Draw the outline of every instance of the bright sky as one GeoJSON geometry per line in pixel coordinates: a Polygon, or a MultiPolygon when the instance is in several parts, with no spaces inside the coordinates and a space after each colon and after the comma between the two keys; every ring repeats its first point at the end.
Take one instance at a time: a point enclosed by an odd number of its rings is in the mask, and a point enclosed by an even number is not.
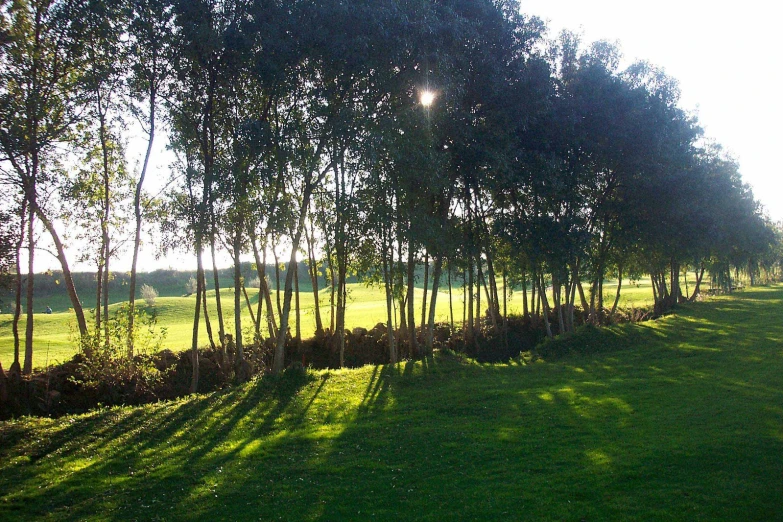
{"type": "Polygon", "coordinates": [[[585,44],[597,40],[619,41],[627,64],[643,59],[665,69],[668,75],[679,80],[682,93],[681,106],[688,110],[696,110],[707,137],[714,139],[739,160],[744,180],[752,186],[756,198],[762,202],[773,220],[783,220],[783,169],[779,151],[782,145],[783,99],[778,92],[783,80],[780,64],[779,23],[783,10],[775,1],[747,0],[740,2],[719,2],[703,0],[659,0],[655,2],[636,2],[625,0],[522,0],[522,10],[548,21],[552,37],[564,29],[582,32],[585,44]]]}

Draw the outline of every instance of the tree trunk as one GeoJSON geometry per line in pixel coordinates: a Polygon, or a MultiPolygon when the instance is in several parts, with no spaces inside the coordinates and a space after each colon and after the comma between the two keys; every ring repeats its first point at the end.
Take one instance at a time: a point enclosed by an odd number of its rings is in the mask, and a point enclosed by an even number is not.
{"type": "Polygon", "coordinates": [[[610,314],[612,317],[615,314],[619,301],[621,293],[622,282],[623,278],[623,268],[621,263],[618,267],[618,281],[616,294],[615,298],[610,314]]]}
{"type": "MultiPolygon", "coordinates": [[[[293,294],[293,279],[294,271],[290,269],[286,271],[286,276],[284,300],[282,312],[280,316],[280,328],[278,333],[273,362],[273,373],[278,374],[282,371],[284,365],[286,336],[288,328],[289,316],[293,294]]],[[[289,263],[289,267],[296,262],[296,257],[304,227],[313,187],[310,183],[307,183],[302,198],[300,213],[292,242],[291,251],[291,257],[289,263]]]]}
{"type": "MultiPolygon", "coordinates": [[[[257,273],[259,280],[259,303],[264,299],[267,309],[267,324],[270,337],[275,338],[277,334],[277,327],[274,316],[274,312],[271,297],[271,293],[266,278],[266,250],[264,250],[264,256],[262,260],[255,238],[251,241],[256,267],[257,273]]],[[[260,321],[260,306],[257,320],[260,321]]]]}
{"type": "Polygon", "coordinates": [[[439,284],[442,271],[443,258],[440,255],[436,258],[433,273],[432,290],[431,295],[428,321],[427,326],[426,349],[428,355],[432,355],[433,351],[433,339],[436,308],[437,299],[439,288],[439,284]]]}
{"type": "Polygon", "coordinates": [[[424,271],[422,305],[421,319],[420,323],[423,328],[426,323],[426,315],[428,294],[429,260],[429,253],[425,251],[424,264],[424,271]]]}
{"type": "Polygon", "coordinates": [[[201,287],[201,301],[203,310],[205,325],[210,346],[214,350],[216,347],[214,340],[212,327],[208,312],[207,301],[207,297],[205,273],[202,261],[202,267],[200,275],[197,271],[197,277],[202,278],[201,287]]]}
{"type": "Polygon", "coordinates": [[[397,364],[397,355],[394,332],[393,319],[393,300],[392,277],[390,273],[390,267],[394,260],[389,258],[388,253],[393,251],[393,246],[387,244],[386,233],[382,243],[382,256],[384,279],[387,315],[387,336],[390,364],[397,364]]]}
{"type": "Polygon", "coordinates": [[[317,265],[314,252],[314,234],[311,232],[307,237],[309,268],[314,298],[314,312],[316,324],[316,336],[320,336],[323,335],[323,326],[320,312],[319,293],[317,270],[317,265]]]}
{"type": "Polygon", "coordinates": [[[141,213],[141,197],[142,189],[150,159],[155,135],[155,119],[156,93],[154,87],[150,93],[150,110],[148,122],[149,123],[148,144],[141,172],[135,188],[134,201],[135,230],[133,248],[132,262],[129,286],[129,305],[128,328],[128,357],[132,358],[134,354],[134,346],[133,342],[134,334],[135,308],[135,301],[137,277],[137,265],[140,246],[140,240],[142,220],[141,213]]]}
{"type": "Polygon", "coordinates": [[[25,354],[23,368],[23,372],[26,376],[32,373],[33,342],[34,324],[34,261],[35,247],[33,206],[31,203],[28,219],[28,275],[26,291],[26,322],[25,345],[25,354]]]}
{"type": "Polygon", "coordinates": [[[295,308],[296,330],[296,342],[298,346],[301,342],[302,337],[301,334],[301,317],[300,298],[299,283],[298,268],[299,264],[297,261],[294,265],[294,275],[295,297],[295,308]]]}
{"type": "MultiPolygon", "coordinates": [[[[243,281],[242,288],[242,293],[248,310],[251,317],[251,322],[256,323],[256,315],[252,307],[247,290],[246,291],[246,286],[243,281]]],[[[259,295],[259,302],[261,302],[260,297],[260,292],[259,295]]]]}
{"type": "MultiPolygon", "coordinates": [[[[60,238],[51,221],[46,217],[36,201],[30,201],[28,198],[32,218],[32,212],[39,218],[50,235],[55,246],[58,260],[60,263],[63,274],[63,280],[73,309],[76,317],[79,334],[82,337],[88,334],[87,326],[82,306],[79,300],[65,253],[64,247],[60,238]]],[[[32,230],[32,220],[31,218],[28,229],[32,230]]],[[[27,311],[32,314],[32,309],[27,311]]]]}
{"type": "MultiPolygon", "coordinates": [[[[280,298],[280,265],[278,256],[276,251],[276,247],[273,247],[272,251],[275,262],[275,269],[276,291],[276,301],[278,313],[278,317],[282,315],[282,310],[280,298]]],[[[288,276],[289,270],[286,270],[286,276],[288,276]]],[[[286,268],[290,268],[290,264],[289,266],[286,268]]],[[[296,254],[292,254],[292,256],[296,254]]]]}
{"type": "Polygon", "coordinates": [[[16,273],[15,290],[15,304],[12,328],[14,340],[14,360],[9,369],[11,373],[21,374],[20,353],[20,346],[19,323],[22,311],[22,292],[21,251],[23,247],[25,238],[25,229],[27,217],[27,204],[26,199],[23,199],[20,214],[20,226],[19,239],[15,246],[15,269],[16,273]]]}
{"type": "Polygon", "coordinates": [[[195,248],[197,259],[197,286],[192,337],[191,352],[192,373],[191,378],[190,393],[196,393],[198,389],[199,371],[198,338],[200,313],[201,305],[200,301],[203,289],[203,279],[202,275],[203,271],[201,253],[202,241],[197,235],[195,248]]]}
{"type": "Polygon", "coordinates": [[[700,267],[700,271],[697,278],[693,294],[691,294],[689,301],[692,302],[696,299],[700,292],[700,287],[703,277],[705,271],[705,267],[703,261],[700,267]]]}
{"type": "Polygon", "coordinates": [[[466,336],[466,340],[473,340],[475,326],[474,317],[474,279],[473,260],[473,256],[469,255],[468,279],[467,284],[468,301],[467,306],[467,328],[465,328],[466,336]]]}
{"type": "Polygon", "coordinates": [[[101,330],[103,322],[103,315],[101,303],[102,303],[103,283],[103,266],[102,262],[103,252],[103,247],[101,247],[101,251],[99,258],[96,276],[95,315],[95,322],[94,326],[96,339],[99,340],[101,336],[101,330]]]}
{"type": "Polygon", "coordinates": [[[211,218],[210,250],[215,294],[216,310],[219,330],[218,332],[221,349],[225,350],[225,329],[224,318],[222,309],[221,288],[218,268],[216,262],[216,256],[215,239],[217,233],[214,214],[211,218]]]}
{"type": "Polygon", "coordinates": [[[539,297],[543,310],[543,316],[546,332],[549,339],[553,338],[553,334],[551,328],[549,318],[549,307],[547,298],[543,272],[541,272],[539,276],[538,284],[539,290],[539,297]]]}
{"type": "Polygon", "coordinates": [[[453,293],[452,276],[452,271],[453,267],[451,262],[449,262],[447,275],[448,281],[449,303],[450,330],[453,335],[455,328],[454,323],[453,298],[452,291],[453,293]]]}
{"type": "Polygon", "coordinates": [[[416,332],[414,297],[415,265],[415,261],[412,242],[408,244],[407,285],[407,291],[408,325],[410,349],[412,358],[418,356],[418,344],[416,332]]]}
{"type": "Polygon", "coordinates": [[[240,223],[236,224],[236,227],[233,240],[234,282],[234,335],[236,354],[236,366],[238,379],[241,383],[247,376],[243,375],[241,371],[241,365],[244,360],[244,351],[242,335],[241,306],[241,292],[244,288],[241,272],[241,264],[240,259],[241,249],[242,231],[243,225],[240,217],[240,223]]]}

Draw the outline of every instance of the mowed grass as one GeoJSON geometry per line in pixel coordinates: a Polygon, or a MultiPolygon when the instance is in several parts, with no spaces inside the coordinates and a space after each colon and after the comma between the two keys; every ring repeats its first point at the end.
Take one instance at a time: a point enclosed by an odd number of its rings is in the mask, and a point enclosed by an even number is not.
{"type": "Polygon", "coordinates": [[[572,520],[783,520],[783,287],[777,285],[681,307],[675,314],[644,324],[583,331],[564,342],[576,348],[583,344],[598,350],[591,356],[572,355],[556,360],[482,366],[444,353],[426,361],[339,371],[284,375],[278,380],[257,380],[225,392],[143,407],[106,410],[57,420],[26,419],[0,424],[0,520],[8,520],[572,520]]]}
{"type": "MultiPolygon", "coordinates": [[[[34,341],[33,366],[39,368],[69,359],[79,350],[73,340],[76,323],[73,313],[57,312],[50,315],[40,313],[34,315],[34,341]]],[[[152,308],[157,315],[159,328],[165,328],[167,333],[162,347],[179,351],[191,346],[195,297],[159,297],[152,308]]],[[[381,322],[386,323],[386,303],[383,289],[362,284],[349,284],[346,323],[347,328],[364,327],[369,329],[381,322]]],[[[625,281],[622,288],[620,305],[624,307],[642,307],[652,304],[652,292],[649,280],[635,284],[625,281]]],[[[7,369],[13,361],[12,315],[0,313],[0,364],[7,369]]],[[[311,337],[315,331],[314,297],[312,291],[301,291],[300,295],[301,329],[304,338],[311,337]]],[[[221,297],[226,332],[234,333],[233,288],[222,288],[221,297]]],[[[449,322],[451,318],[448,289],[442,286],[436,302],[436,321],[449,322]]],[[[452,293],[452,305],[454,320],[457,326],[461,325],[464,306],[462,287],[454,286],[452,293]]],[[[508,314],[522,314],[522,291],[518,289],[509,293],[507,300],[508,314]]],[[[330,323],[329,290],[325,289],[319,293],[320,308],[324,325],[328,328],[330,323]]],[[[215,292],[208,290],[208,310],[215,340],[218,334],[218,324],[215,305],[215,292]]],[[[250,335],[251,317],[242,298],[243,326],[246,338],[250,335]]],[[[611,306],[615,295],[616,283],[606,283],[604,290],[607,306],[611,306]]],[[[19,327],[21,341],[20,360],[24,359],[24,334],[26,321],[23,317],[19,327]]],[[[206,346],[208,342],[206,326],[202,318],[199,336],[201,346],[206,346]]],[[[418,287],[415,300],[417,323],[420,319],[422,290],[418,287]]],[[[258,297],[256,289],[247,289],[255,314],[258,297]]],[[[292,302],[291,329],[295,333],[296,321],[292,302]]],[[[262,319],[262,335],[267,335],[266,322],[262,319]]],[[[120,304],[116,303],[110,306],[110,315],[120,304]]],[[[485,296],[482,292],[482,308],[486,309],[485,296]]],[[[145,306],[143,301],[138,301],[140,306],[145,306]]],[[[273,302],[277,300],[273,291],[273,302]]]]}

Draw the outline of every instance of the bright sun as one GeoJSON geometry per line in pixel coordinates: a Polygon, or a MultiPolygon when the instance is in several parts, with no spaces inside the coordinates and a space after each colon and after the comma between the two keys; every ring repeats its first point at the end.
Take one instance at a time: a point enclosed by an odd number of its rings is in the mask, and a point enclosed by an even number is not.
{"type": "Polygon", "coordinates": [[[435,97],[435,93],[433,91],[425,90],[421,92],[420,99],[423,106],[428,107],[433,103],[435,97]]]}

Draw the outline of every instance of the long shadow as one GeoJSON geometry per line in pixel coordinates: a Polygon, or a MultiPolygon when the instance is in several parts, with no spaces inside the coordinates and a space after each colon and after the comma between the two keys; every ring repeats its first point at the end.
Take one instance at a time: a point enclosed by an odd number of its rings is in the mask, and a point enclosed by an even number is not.
{"type": "MultiPolygon", "coordinates": [[[[258,381],[243,388],[170,404],[100,412],[52,424],[52,434],[37,444],[28,440],[30,429],[2,426],[2,461],[23,453],[30,459],[0,464],[0,518],[13,519],[13,506],[35,506],[34,515],[63,519],[99,518],[113,520],[169,518],[208,519],[396,519],[402,514],[423,519],[435,508],[447,508],[463,519],[513,518],[520,505],[535,506],[549,498],[543,519],[599,519],[600,505],[616,517],[649,518],[640,499],[653,497],[662,507],[661,518],[671,518],[672,488],[697,498],[690,501],[709,515],[721,508],[777,518],[770,499],[783,493],[770,474],[783,443],[765,432],[783,428],[781,413],[767,406],[781,403],[782,387],[769,353],[746,368],[737,357],[754,351],[750,324],[723,325],[716,352],[703,350],[694,360],[665,356],[704,335],[690,319],[704,317],[718,326],[723,318],[754,313],[754,304],[742,300],[708,303],[631,332],[621,328],[608,333],[612,343],[641,342],[642,346],[565,357],[555,362],[520,366],[466,364],[444,357],[365,369],[357,404],[342,403],[332,394],[352,377],[322,375],[320,381],[292,373],[276,381],[258,381]],[[331,424],[306,420],[312,413],[337,419],[331,424]],[[739,494],[719,496],[712,488],[728,488],[739,494]],[[64,461],[75,467],[56,468],[64,461]],[[736,501],[732,509],[724,499],[736,501]]],[[[780,322],[782,311],[763,311],[763,318],[780,322]]],[[[780,325],[758,334],[759,339],[779,334],[780,325]]]]}

